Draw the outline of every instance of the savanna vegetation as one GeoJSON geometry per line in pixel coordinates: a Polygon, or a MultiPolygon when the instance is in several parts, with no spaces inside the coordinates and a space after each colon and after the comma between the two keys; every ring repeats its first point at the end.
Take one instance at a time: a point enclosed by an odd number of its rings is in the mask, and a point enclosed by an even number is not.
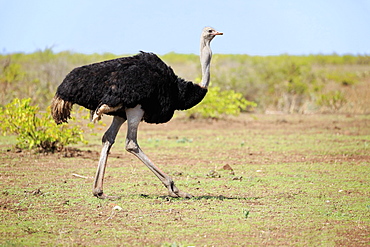
{"type": "MultiPolygon", "coordinates": [[[[70,123],[56,126],[50,116],[48,107],[58,85],[74,67],[118,57],[112,54],[97,54],[87,55],[68,52],[54,53],[50,48],[30,54],[0,55],[0,132],[8,136],[0,136],[0,246],[257,246],[368,246],[370,242],[369,160],[370,134],[370,57],[346,55],[275,56],[265,57],[242,55],[214,55],[212,62],[211,88],[203,102],[189,111],[179,112],[170,123],[158,125],[140,124],[139,143],[149,157],[174,179],[179,189],[193,194],[193,199],[174,199],[166,196],[166,190],[149,170],[133,156],[125,153],[125,127],[123,127],[111,152],[105,182],[105,192],[121,197],[115,201],[100,200],[92,196],[91,188],[101,146],[101,138],[111,118],[106,116],[95,126],[89,123],[87,111],[75,106],[70,123]]],[[[172,53],[161,56],[181,77],[198,82],[201,74],[197,55],[189,55],[172,53]]]]}
{"type": "MultiPolygon", "coordinates": [[[[256,104],[242,104],[243,111],[252,111],[256,112],[277,111],[287,113],[316,113],[320,112],[341,113],[369,113],[368,107],[370,96],[370,56],[334,55],[288,56],[290,55],[270,56],[227,55],[215,54],[212,61],[212,71],[211,86],[218,87],[222,90],[232,90],[240,94],[247,100],[256,104]]],[[[112,54],[95,54],[89,55],[67,52],[54,53],[50,48],[30,54],[22,54],[0,55],[0,85],[2,89],[0,93],[0,105],[4,106],[16,98],[31,98],[33,104],[39,105],[40,109],[46,109],[56,89],[68,72],[75,67],[118,57],[112,54]]],[[[163,60],[173,67],[178,75],[189,80],[198,81],[201,74],[197,55],[190,55],[170,53],[162,56],[163,60]]]]}

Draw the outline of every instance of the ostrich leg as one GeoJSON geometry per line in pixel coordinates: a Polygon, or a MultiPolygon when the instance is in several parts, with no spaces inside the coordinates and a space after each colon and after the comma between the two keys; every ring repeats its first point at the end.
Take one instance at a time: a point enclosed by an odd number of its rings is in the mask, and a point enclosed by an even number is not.
{"type": "Polygon", "coordinates": [[[137,142],[137,136],[138,126],[142,119],[144,114],[144,112],[139,104],[134,108],[130,108],[126,109],[126,113],[128,124],[127,134],[126,141],[126,150],[133,154],[143,162],[161,181],[169,191],[169,195],[173,197],[191,198],[192,197],[189,193],[182,192],[176,187],[172,179],[165,173],[158,168],[144,153],[140,148],[137,142]]]}
{"type": "Polygon", "coordinates": [[[121,126],[126,120],[123,118],[115,116],[112,121],[111,125],[110,126],[103,136],[102,140],[103,144],[103,146],[100,157],[96,174],[94,184],[93,191],[93,195],[99,198],[104,199],[109,197],[107,195],[103,193],[103,183],[105,170],[109,152],[111,147],[114,143],[118,132],[121,126]]]}

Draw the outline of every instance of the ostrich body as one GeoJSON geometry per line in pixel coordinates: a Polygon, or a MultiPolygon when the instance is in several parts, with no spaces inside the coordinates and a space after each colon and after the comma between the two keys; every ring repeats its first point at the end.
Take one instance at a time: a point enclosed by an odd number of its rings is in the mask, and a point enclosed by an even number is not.
{"type": "Polygon", "coordinates": [[[126,150],[140,159],[161,181],[169,189],[169,196],[191,198],[189,194],[178,190],[171,178],[157,167],[144,153],[139,146],[137,140],[138,125],[142,121],[150,123],[165,123],[171,119],[175,110],[186,110],[198,104],[206,94],[210,79],[210,64],[212,53],[210,47],[211,40],[217,35],[223,34],[209,27],[205,27],[201,36],[200,58],[202,69],[202,81],[200,85],[185,80],[176,76],[171,68],[154,54],[142,52],[134,56],[120,58],[92,64],[76,68],[70,72],[59,86],[52,102],[51,109],[53,118],[57,124],[65,122],[70,118],[70,114],[73,104],[78,104],[92,111],[94,121],[99,120],[103,114],[113,115],[113,119],[111,125],[102,137],[103,145],[93,186],[93,195],[103,199],[108,197],[103,191],[103,180],[109,152],[111,147],[122,124],[126,121],[128,125],[126,141],[126,150]]]}

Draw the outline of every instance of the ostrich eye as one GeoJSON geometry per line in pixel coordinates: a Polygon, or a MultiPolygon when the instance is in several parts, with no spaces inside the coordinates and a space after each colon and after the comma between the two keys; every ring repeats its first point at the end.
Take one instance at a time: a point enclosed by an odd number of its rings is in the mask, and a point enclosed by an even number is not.
{"type": "Polygon", "coordinates": [[[211,28],[210,30],[208,30],[209,33],[213,33],[212,32],[211,28]]]}

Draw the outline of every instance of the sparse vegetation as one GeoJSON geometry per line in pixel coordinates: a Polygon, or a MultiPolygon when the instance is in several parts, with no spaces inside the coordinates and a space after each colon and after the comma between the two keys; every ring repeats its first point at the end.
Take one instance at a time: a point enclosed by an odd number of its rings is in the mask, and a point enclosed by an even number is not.
{"type": "MultiPolygon", "coordinates": [[[[258,56],[238,55],[221,55],[215,54],[212,63],[212,72],[211,79],[213,87],[219,87],[221,92],[225,90],[231,90],[242,95],[247,100],[258,105],[253,109],[258,112],[273,111],[279,111],[289,113],[313,113],[318,112],[353,113],[369,113],[368,107],[370,96],[370,56],[313,55],[305,56],[291,56],[287,55],[262,57],[258,56]],[[333,96],[332,92],[341,92],[341,107],[328,106],[329,101],[322,100],[323,95],[333,96]],[[363,95],[362,100],[358,100],[358,95],[363,95]]],[[[48,106],[56,88],[68,73],[75,67],[117,57],[113,54],[95,54],[89,55],[67,52],[55,53],[49,49],[30,54],[24,54],[0,55],[0,84],[4,90],[0,94],[0,105],[4,105],[10,102],[14,97],[23,98],[31,98],[34,103],[44,109],[48,106]]],[[[195,81],[200,77],[199,59],[197,55],[190,55],[170,53],[161,57],[176,71],[179,76],[195,81]]]]}
{"type": "MultiPolygon", "coordinates": [[[[237,121],[223,120],[214,121],[202,120],[189,121],[177,118],[164,125],[141,124],[141,147],[151,155],[151,159],[172,176],[179,188],[194,195],[193,199],[168,198],[166,189],[144,165],[125,151],[124,130],[111,150],[105,182],[108,194],[122,197],[117,201],[101,200],[92,196],[91,189],[101,146],[101,136],[105,130],[99,130],[97,136],[88,136],[90,146],[80,145],[74,147],[82,149],[60,153],[31,155],[26,151],[19,153],[4,150],[12,141],[0,136],[0,178],[0,245],[5,246],[262,246],[367,246],[370,240],[369,235],[370,214],[369,167],[370,134],[369,116],[315,115],[257,115],[243,114],[237,117],[237,121]],[[78,174],[84,177],[77,177],[72,174],[78,174]]],[[[109,118],[105,116],[104,121],[109,124],[109,118]]]]}

